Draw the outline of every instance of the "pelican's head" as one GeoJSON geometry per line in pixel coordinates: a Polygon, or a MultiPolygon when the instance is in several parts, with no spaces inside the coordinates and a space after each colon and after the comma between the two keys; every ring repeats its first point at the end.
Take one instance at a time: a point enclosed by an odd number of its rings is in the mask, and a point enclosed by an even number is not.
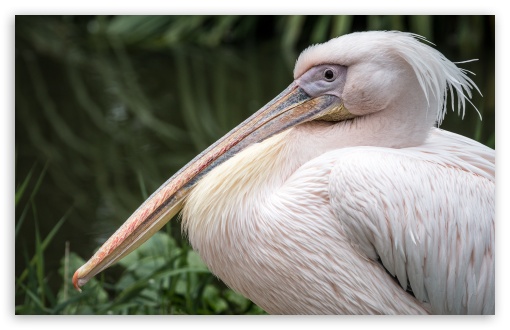
{"type": "Polygon", "coordinates": [[[470,97],[469,89],[473,83],[463,72],[436,50],[419,41],[420,37],[411,34],[398,32],[367,32],[346,35],[306,49],[297,60],[294,72],[294,80],[284,91],[253,115],[207,149],[190,162],[152,194],[94,255],[88,262],[76,271],[72,280],[77,289],[92,277],[129,253],[144,242],[180,211],[187,195],[198,181],[215,167],[225,162],[247,147],[297,125],[312,121],[344,122],[373,117],[384,126],[388,135],[392,129],[390,123],[398,122],[413,129],[422,127],[424,131],[432,126],[434,121],[440,121],[444,113],[446,87],[457,91],[459,107],[464,107],[464,89],[470,97]]]}
{"type": "MultiPolygon", "coordinates": [[[[342,81],[337,90],[325,92],[338,96],[346,110],[355,117],[395,108],[397,103],[404,103],[415,106],[419,101],[412,98],[422,98],[427,104],[423,107],[419,107],[415,110],[429,113],[431,120],[441,123],[446,112],[446,104],[447,88],[451,91],[452,110],[454,106],[453,91],[457,94],[457,103],[459,112],[465,109],[466,94],[471,98],[471,89],[476,86],[470,78],[466,76],[465,70],[459,68],[438,51],[419,40],[427,41],[422,37],[414,34],[395,31],[373,31],[348,34],[308,48],[301,53],[295,65],[294,78],[305,91],[316,92],[306,85],[311,85],[310,78],[317,70],[324,70],[329,65],[344,68],[338,78],[342,81]]],[[[315,76],[316,84],[319,76],[315,76]]]]}

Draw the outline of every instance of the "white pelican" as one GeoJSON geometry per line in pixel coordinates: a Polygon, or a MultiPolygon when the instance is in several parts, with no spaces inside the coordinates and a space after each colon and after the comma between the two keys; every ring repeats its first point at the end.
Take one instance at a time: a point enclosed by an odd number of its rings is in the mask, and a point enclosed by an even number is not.
{"type": "Polygon", "coordinates": [[[139,246],[183,208],[182,226],[193,246],[213,273],[230,287],[244,295],[268,312],[275,314],[495,314],[494,218],[495,214],[495,151],[472,140],[434,127],[445,115],[447,97],[462,112],[475,84],[464,72],[433,48],[419,41],[420,36],[399,32],[365,32],[346,35],[306,49],[298,58],[294,71],[294,81],[281,94],[194,159],[153,193],[72,278],[77,289],[94,276],[139,246]]]}

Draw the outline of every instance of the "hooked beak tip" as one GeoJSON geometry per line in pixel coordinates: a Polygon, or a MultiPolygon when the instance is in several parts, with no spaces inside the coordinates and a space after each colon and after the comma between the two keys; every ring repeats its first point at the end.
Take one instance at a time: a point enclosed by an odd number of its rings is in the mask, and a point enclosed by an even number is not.
{"type": "Polygon", "coordinates": [[[82,291],[79,284],[79,278],[78,274],[79,270],[78,270],[74,273],[73,278],[73,284],[75,288],[78,292],[82,292],[82,291]]]}

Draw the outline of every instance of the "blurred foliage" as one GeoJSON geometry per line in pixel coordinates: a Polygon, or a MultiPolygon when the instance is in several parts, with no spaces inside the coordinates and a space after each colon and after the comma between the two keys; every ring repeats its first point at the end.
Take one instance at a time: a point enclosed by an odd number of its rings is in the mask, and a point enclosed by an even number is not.
{"type": "MultiPolygon", "coordinates": [[[[98,47],[105,46],[105,38],[120,40],[128,48],[158,50],[192,44],[203,47],[213,47],[260,42],[267,40],[276,41],[282,48],[295,50],[351,32],[369,30],[396,30],[413,32],[423,36],[436,43],[440,40],[459,45],[461,54],[472,53],[482,46],[494,44],[494,16],[430,16],[422,15],[406,16],[400,15],[378,16],[203,16],[152,16],[16,16],[16,35],[27,41],[39,51],[56,56],[64,56],[74,42],[83,47],[98,47]]],[[[76,52],[74,60],[87,60],[76,52]]]]}
{"type": "Polygon", "coordinates": [[[449,114],[442,127],[472,137],[494,148],[494,16],[17,16],[15,24],[15,48],[16,220],[16,291],[15,302],[17,314],[222,314],[263,313],[260,309],[229,289],[210,274],[182,237],[178,221],[170,221],[163,234],[158,234],[141,248],[85,286],[82,295],[72,291],[71,277],[74,271],[148,196],[189,160],[255,111],[291,82],[293,66],[299,52],[310,44],[324,41],[349,32],[379,29],[408,31],[423,35],[436,44],[436,48],[456,62],[479,57],[479,61],[461,66],[476,73],[475,80],[485,97],[474,95],[473,103],[484,116],[481,122],[473,109],[468,109],[464,119],[449,114]]]}

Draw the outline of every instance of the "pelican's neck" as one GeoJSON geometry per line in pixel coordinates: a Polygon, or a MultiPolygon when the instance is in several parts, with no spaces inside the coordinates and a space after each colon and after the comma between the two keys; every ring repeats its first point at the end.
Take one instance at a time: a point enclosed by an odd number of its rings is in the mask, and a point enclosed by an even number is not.
{"type": "Polygon", "coordinates": [[[411,104],[406,104],[399,107],[395,107],[371,114],[354,118],[354,119],[335,124],[334,129],[334,136],[338,138],[336,142],[337,148],[361,146],[371,146],[393,148],[415,147],[423,144],[428,137],[435,122],[436,113],[432,111],[428,113],[422,110],[418,112],[415,105],[411,104]]]}
{"type": "Polygon", "coordinates": [[[190,240],[194,243],[193,233],[207,231],[207,228],[218,228],[217,224],[232,221],[236,214],[250,209],[252,204],[259,202],[261,198],[269,196],[285,182],[301,165],[325,152],[332,150],[341,146],[339,137],[330,136],[335,133],[334,124],[325,122],[310,122],[290,129],[249,147],[214,169],[199,181],[186,199],[183,211],[183,229],[188,232],[190,240]]]}
{"type": "Polygon", "coordinates": [[[281,183],[290,173],[295,164],[291,157],[287,157],[287,151],[288,147],[286,143],[290,131],[286,131],[247,148],[214,169],[199,181],[186,199],[183,211],[183,229],[187,231],[193,244],[193,233],[202,232],[206,228],[217,228],[218,223],[228,221],[236,210],[229,210],[232,205],[239,209],[246,208],[245,202],[250,202],[252,195],[260,194],[262,189],[269,189],[281,183]],[[287,162],[283,161],[288,158],[287,162]]]}
{"type": "Polygon", "coordinates": [[[198,228],[202,231],[206,228],[217,228],[215,223],[235,218],[232,214],[247,210],[254,201],[260,201],[259,196],[270,196],[271,191],[278,189],[301,165],[318,156],[334,149],[356,146],[374,146],[398,148],[420,145],[425,141],[435,120],[436,113],[424,111],[428,106],[422,92],[415,95],[411,93],[404,99],[395,99],[390,108],[342,122],[330,122],[314,121],[302,124],[248,147],[204,176],[196,185],[186,200],[183,212],[183,229],[191,235],[198,228]]]}

